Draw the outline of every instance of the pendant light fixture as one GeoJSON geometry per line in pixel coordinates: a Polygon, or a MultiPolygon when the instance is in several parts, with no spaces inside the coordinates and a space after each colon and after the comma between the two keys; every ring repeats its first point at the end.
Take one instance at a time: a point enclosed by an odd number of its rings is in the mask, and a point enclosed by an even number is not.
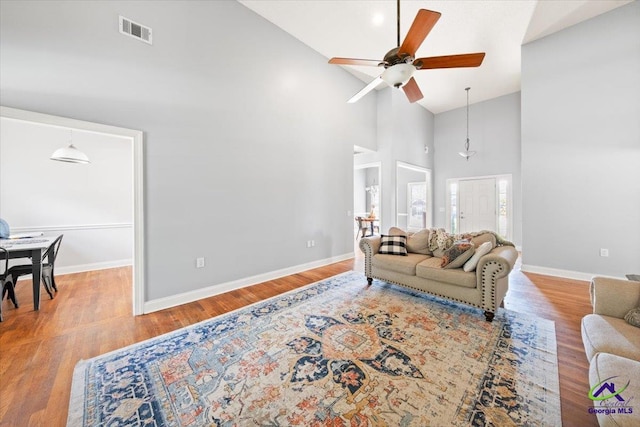
{"type": "Polygon", "coordinates": [[[468,161],[470,157],[477,153],[469,150],[470,145],[469,132],[469,93],[470,87],[465,88],[467,93],[466,116],[466,130],[467,130],[465,146],[465,150],[458,153],[468,161]]]}
{"type": "Polygon", "coordinates": [[[74,146],[72,142],[72,130],[70,130],[69,146],[60,148],[53,153],[49,159],[53,160],[70,163],[77,163],[86,164],[90,163],[88,156],[74,146]]]}

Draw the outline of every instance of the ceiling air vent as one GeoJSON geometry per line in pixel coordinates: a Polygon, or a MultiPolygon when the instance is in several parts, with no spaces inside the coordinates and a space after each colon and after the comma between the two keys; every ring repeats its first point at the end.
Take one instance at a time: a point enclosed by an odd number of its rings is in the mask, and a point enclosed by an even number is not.
{"type": "Polygon", "coordinates": [[[152,45],[152,29],[137,23],[129,19],[119,15],[119,29],[120,33],[124,34],[152,45]]]}

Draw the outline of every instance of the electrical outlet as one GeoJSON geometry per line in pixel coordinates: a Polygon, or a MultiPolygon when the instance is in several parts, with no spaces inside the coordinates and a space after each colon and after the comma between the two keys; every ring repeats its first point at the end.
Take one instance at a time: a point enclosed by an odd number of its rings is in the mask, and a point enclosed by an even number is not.
{"type": "Polygon", "coordinates": [[[600,251],[600,256],[603,257],[607,257],[609,256],[609,252],[608,249],[604,248],[601,248],[600,251]]]}
{"type": "Polygon", "coordinates": [[[315,241],[313,240],[311,240],[311,247],[315,247],[315,241]]]}
{"type": "Polygon", "coordinates": [[[204,268],[205,266],[205,259],[204,257],[200,257],[196,259],[196,268],[204,268]]]}

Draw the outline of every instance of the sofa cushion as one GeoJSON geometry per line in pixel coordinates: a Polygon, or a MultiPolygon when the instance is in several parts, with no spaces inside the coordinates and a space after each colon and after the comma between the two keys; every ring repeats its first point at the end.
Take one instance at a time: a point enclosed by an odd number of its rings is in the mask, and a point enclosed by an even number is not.
{"type": "Polygon", "coordinates": [[[388,230],[390,235],[403,235],[407,237],[406,248],[407,246],[407,252],[411,253],[415,253],[427,255],[431,255],[432,253],[429,249],[429,243],[430,229],[423,229],[414,233],[407,232],[397,227],[392,227],[388,230]]]}
{"type": "Polygon", "coordinates": [[[381,235],[381,240],[380,247],[378,251],[379,254],[383,254],[398,255],[407,256],[406,243],[406,236],[396,235],[381,235]]]}
{"type": "Polygon", "coordinates": [[[632,309],[624,316],[624,320],[628,323],[636,327],[640,327],[640,307],[639,307],[632,309]]]}
{"type": "Polygon", "coordinates": [[[474,245],[468,241],[463,240],[461,241],[457,241],[449,248],[445,252],[442,257],[442,261],[441,266],[447,269],[461,268],[465,262],[471,258],[475,249],[474,245]]]}
{"type": "Polygon", "coordinates": [[[590,361],[597,352],[611,353],[634,360],[640,361],[640,335],[637,328],[629,324],[623,319],[608,316],[593,314],[588,314],[582,320],[582,338],[587,357],[590,361]]]}
{"type": "Polygon", "coordinates": [[[426,255],[409,253],[407,256],[398,256],[378,253],[372,257],[372,267],[379,268],[395,272],[410,275],[416,275],[416,265],[430,257],[426,255]]]}
{"type": "Polygon", "coordinates": [[[477,284],[477,281],[475,272],[465,272],[461,269],[445,269],[440,266],[442,260],[436,257],[432,257],[423,261],[416,266],[416,276],[423,278],[437,281],[468,288],[475,288],[477,284]]]}
{"type": "Polygon", "coordinates": [[[427,255],[431,255],[431,252],[428,247],[429,245],[429,236],[430,234],[429,229],[423,229],[408,236],[407,243],[407,248],[408,252],[409,252],[427,255]]]}
{"type": "Polygon", "coordinates": [[[602,401],[594,400],[593,405],[589,410],[595,412],[600,426],[605,427],[611,426],[622,427],[640,426],[640,413],[637,409],[637,396],[640,396],[640,383],[637,379],[640,371],[640,362],[625,358],[614,354],[604,353],[597,353],[591,361],[589,372],[590,393],[596,397],[604,397],[612,394],[612,389],[619,392],[620,400],[613,396],[602,401]],[[625,389],[621,391],[627,382],[630,382],[625,389]],[[627,410],[620,411],[621,405],[627,410]],[[606,407],[613,404],[618,406],[606,407]],[[603,391],[599,390],[604,386],[603,391]]]}

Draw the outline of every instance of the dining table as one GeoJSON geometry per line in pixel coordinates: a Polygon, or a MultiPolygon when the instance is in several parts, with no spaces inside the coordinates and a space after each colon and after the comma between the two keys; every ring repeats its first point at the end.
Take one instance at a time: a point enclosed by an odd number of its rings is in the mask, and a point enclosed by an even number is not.
{"type": "MultiPolygon", "coordinates": [[[[372,236],[376,233],[374,232],[376,225],[376,223],[379,223],[379,219],[375,217],[357,217],[358,220],[369,224],[370,231],[371,233],[370,235],[372,236]]],[[[365,231],[363,228],[362,233],[362,237],[365,237],[365,231]]]]}
{"type": "Polygon", "coordinates": [[[39,236],[13,239],[9,238],[0,239],[0,246],[7,250],[10,259],[25,258],[30,258],[32,265],[32,272],[33,302],[34,310],[39,310],[40,304],[40,296],[42,269],[42,254],[60,235],[54,235],[52,236],[39,236]]]}

